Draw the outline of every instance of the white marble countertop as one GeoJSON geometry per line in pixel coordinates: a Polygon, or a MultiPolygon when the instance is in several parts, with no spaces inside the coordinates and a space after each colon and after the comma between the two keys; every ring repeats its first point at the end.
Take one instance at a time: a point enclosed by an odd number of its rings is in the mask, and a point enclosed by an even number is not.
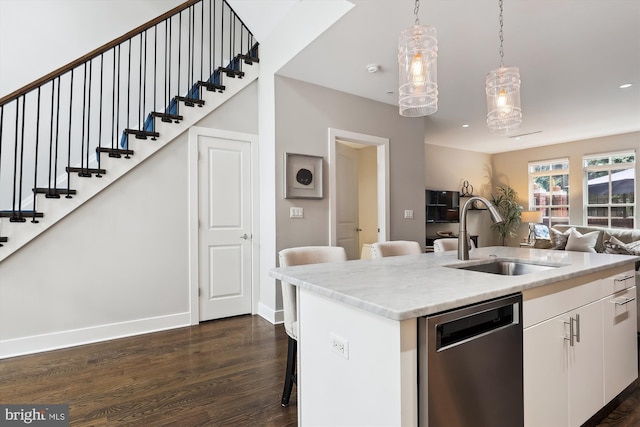
{"type": "Polygon", "coordinates": [[[458,261],[456,251],[366,260],[358,260],[336,263],[307,265],[274,269],[269,273],[273,277],[319,294],[394,320],[403,320],[419,317],[556,282],[627,264],[631,270],[640,257],[522,248],[498,247],[472,249],[469,261],[458,261]],[[562,265],[549,270],[516,276],[507,276],[445,267],[453,265],[479,264],[494,256],[506,260],[519,259],[530,263],[562,265]]]}

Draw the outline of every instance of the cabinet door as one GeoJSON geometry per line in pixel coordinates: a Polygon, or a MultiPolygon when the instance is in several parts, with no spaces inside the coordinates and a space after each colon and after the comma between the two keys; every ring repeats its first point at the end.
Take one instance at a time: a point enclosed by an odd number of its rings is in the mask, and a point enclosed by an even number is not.
{"type": "Polygon", "coordinates": [[[635,301],[636,295],[636,286],[617,293],[605,299],[603,304],[604,336],[604,382],[605,403],[610,401],[633,381],[638,375],[637,363],[636,326],[637,306],[635,301]]]}
{"type": "Polygon", "coordinates": [[[601,408],[604,404],[603,379],[603,349],[602,300],[581,307],[571,312],[571,316],[576,319],[574,330],[577,336],[573,346],[568,345],[569,373],[569,426],[580,426],[601,408]]]}
{"type": "Polygon", "coordinates": [[[531,427],[568,426],[568,362],[566,348],[568,344],[565,339],[568,333],[564,322],[569,316],[558,316],[525,329],[523,335],[524,401],[524,409],[525,427],[531,427]]]}

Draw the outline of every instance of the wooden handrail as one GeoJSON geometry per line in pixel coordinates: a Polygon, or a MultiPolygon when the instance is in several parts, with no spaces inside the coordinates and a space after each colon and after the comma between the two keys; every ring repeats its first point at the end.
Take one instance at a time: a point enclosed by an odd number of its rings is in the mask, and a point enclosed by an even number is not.
{"type": "Polygon", "coordinates": [[[170,10],[165,13],[117,38],[73,61],[42,77],[5,96],[0,99],[0,107],[15,99],[62,75],[92,59],[108,51],[118,45],[143,32],[179,13],[202,0],[189,0],[184,3],[170,10]]]}

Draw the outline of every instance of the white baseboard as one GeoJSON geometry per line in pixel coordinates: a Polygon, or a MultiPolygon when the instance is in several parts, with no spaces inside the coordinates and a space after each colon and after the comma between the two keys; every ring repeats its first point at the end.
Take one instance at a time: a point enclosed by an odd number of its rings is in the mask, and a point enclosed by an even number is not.
{"type": "Polygon", "coordinates": [[[258,303],[258,315],[259,315],[268,321],[273,324],[279,324],[284,322],[284,315],[283,310],[274,310],[267,306],[262,303],[258,303]]]}
{"type": "Polygon", "coordinates": [[[136,320],[52,333],[0,341],[0,359],[71,347],[114,339],[138,335],[182,327],[190,326],[190,313],[186,312],[163,316],[136,320]]]}

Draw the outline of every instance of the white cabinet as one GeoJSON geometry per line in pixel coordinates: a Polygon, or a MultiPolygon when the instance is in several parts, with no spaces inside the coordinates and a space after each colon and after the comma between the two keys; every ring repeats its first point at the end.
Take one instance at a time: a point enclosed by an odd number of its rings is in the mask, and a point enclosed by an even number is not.
{"type": "Polygon", "coordinates": [[[579,426],[602,407],[603,402],[602,343],[602,303],[598,301],[560,315],[528,328],[524,332],[524,376],[525,426],[579,426]]]}
{"type": "Polygon", "coordinates": [[[604,343],[604,387],[605,401],[608,402],[631,383],[637,374],[638,370],[636,335],[637,304],[636,299],[637,287],[632,288],[619,292],[605,299],[603,305],[604,343]]]}
{"type": "Polygon", "coordinates": [[[631,383],[637,376],[636,308],[634,280],[620,280],[624,273],[609,277],[599,278],[580,286],[558,285],[545,294],[538,290],[530,295],[526,293],[523,307],[524,325],[524,411],[526,427],[580,426],[631,383]]]}

